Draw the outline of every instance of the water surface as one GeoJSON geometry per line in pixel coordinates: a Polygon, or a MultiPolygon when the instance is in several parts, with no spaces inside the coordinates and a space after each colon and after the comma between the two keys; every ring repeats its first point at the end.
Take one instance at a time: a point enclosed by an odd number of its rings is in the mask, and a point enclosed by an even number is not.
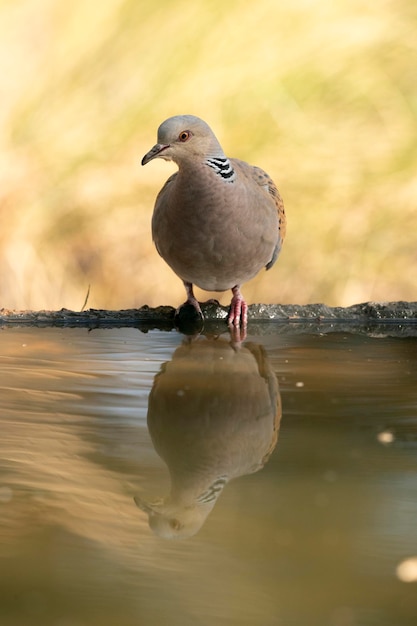
{"type": "Polygon", "coordinates": [[[5,626],[210,625],[277,626],[405,626],[417,623],[417,340],[340,334],[316,335],[298,334],[251,336],[240,347],[232,344],[227,333],[220,337],[189,339],[175,332],[153,331],[145,334],[133,328],[108,330],[7,328],[0,333],[0,624],[5,626]]]}

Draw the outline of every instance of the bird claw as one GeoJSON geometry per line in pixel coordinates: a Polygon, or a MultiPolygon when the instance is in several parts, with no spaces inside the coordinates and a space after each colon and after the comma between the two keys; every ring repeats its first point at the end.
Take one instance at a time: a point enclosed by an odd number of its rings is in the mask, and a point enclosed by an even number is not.
{"type": "Polygon", "coordinates": [[[192,298],[189,298],[181,305],[176,309],[176,315],[179,315],[182,310],[188,307],[192,307],[200,318],[204,318],[201,308],[199,303],[195,297],[190,297],[192,298]]]}
{"type": "Polygon", "coordinates": [[[184,286],[186,290],[187,296],[187,300],[181,305],[177,308],[176,312],[176,316],[178,316],[180,312],[183,308],[189,307],[193,307],[201,319],[205,319],[203,314],[199,303],[194,295],[192,283],[184,281],[184,286]]]}
{"type": "Polygon", "coordinates": [[[188,300],[175,310],[174,323],[177,329],[184,334],[189,335],[198,335],[201,331],[203,327],[203,322],[204,318],[199,304],[197,300],[186,299],[188,300]]]}
{"type": "Polygon", "coordinates": [[[246,327],[235,326],[233,325],[229,325],[229,330],[231,338],[231,344],[233,348],[238,349],[240,348],[242,343],[246,340],[246,327]]]}
{"type": "Polygon", "coordinates": [[[243,328],[246,329],[247,323],[247,315],[248,307],[245,301],[242,296],[238,287],[234,287],[232,290],[233,294],[233,297],[231,301],[229,314],[228,318],[228,322],[229,326],[239,327],[241,322],[243,328]]]}

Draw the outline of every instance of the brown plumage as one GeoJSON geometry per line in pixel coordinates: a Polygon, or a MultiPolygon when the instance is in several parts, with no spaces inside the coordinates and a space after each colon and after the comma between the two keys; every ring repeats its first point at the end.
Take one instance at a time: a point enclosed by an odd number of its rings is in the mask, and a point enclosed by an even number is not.
{"type": "Polygon", "coordinates": [[[192,304],[201,315],[201,310],[193,292],[193,284],[207,291],[223,291],[231,289],[233,293],[228,321],[236,326],[242,321],[245,327],[247,320],[247,306],[240,292],[240,286],[255,276],[265,266],[268,270],[274,263],[282,246],[286,225],[283,201],[275,185],[266,172],[241,160],[226,157],[218,141],[208,125],[197,117],[189,115],[171,117],[158,128],[158,142],[142,159],[143,166],[155,157],[175,161],[179,170],[169,178],[157,196],[152,222],[152,234],[158,252],[184,283],[187,294],[186,304],[192,304]]]}
{"type": "Polygon", "coordinates": [[[236,478],[259,471],[265,465],[276,445],[282,412],[278,381],[263,346],[247,342],[236,349],[234,345],[220,338],[215,340],[200,336],[198,340],[186,341],[177,348],[170,361],[164,364],[155,378],[149,398],[147,421],[154,448],[167,465],[170,475],[170,492],[163,498],[150,502],[140,497],[135,497],[136,505],[148,514],[150,527],[159,535],[168,538],[185,538],[194,535],[203,525],[227,483],[236,478]]]}

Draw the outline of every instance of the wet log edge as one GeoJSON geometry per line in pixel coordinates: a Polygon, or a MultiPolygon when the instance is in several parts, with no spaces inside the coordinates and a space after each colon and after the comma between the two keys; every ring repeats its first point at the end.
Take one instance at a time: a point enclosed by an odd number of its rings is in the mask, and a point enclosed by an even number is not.
{"type": "MultiPolygon", "coordinates": [[[[319,333],[344,332],[376,335],[404,336],[417,336],[417,302],[368,302],[345,307],[331,307],[324,304],[310,304],[304,305],[254,304],[249,306],[248,325],[248,333],[255,334],[319,333]]],[[[202,304],[204,322],[195,318],[193,311],[179,318],[172,306],[161,306],[153,308],[145,305],[137,309],[113,310],[90,309],[83,311],[74,311],[64,308],[58,311],[42,310],[38,311],[26,310],[21,311],[0,309],[0,327],[55,327],[112,328],[133,327],[146,332],[152,329],[164,330],[168,331],[178,327],[184,332],[194,332],[222,333],[227,329],[227,318],[228,308],[212,301],[202,304]]]]}

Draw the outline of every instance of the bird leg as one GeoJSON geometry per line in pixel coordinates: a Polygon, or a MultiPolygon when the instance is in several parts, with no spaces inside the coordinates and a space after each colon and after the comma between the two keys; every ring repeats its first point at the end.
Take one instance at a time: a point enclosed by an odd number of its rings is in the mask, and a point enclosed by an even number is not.
{"type": "Polygon", "coordinates": [[[240,290],[239,285],[232,288],[233,297],[232,297],[228,319],[228,324],[233,325],[239,327],[241,319],[243,328],[246,328],[247,324],[247,312],[248,308],[246,303],[242,296],[240,290]]]}
{"type": "Polygon", "coordinates": [[[193,285],[189,282],[183,281],[184,286],[186,290],[187,298],[186,302],[183,303],[177,310],[177,312],[183,307],[188,305],[193,307],[202,318],[204,317],[199,303],[195,297],[193,291],[193,285]]]}
{"type": "Polygon", "coordinates": [[[246,326],[241,327],[239,326],[229,325],[229,330],[231,338],[230,344],[234,350],[238,351],[241,347],[243,342],[246,340],[247,332],[246,326]]]}

